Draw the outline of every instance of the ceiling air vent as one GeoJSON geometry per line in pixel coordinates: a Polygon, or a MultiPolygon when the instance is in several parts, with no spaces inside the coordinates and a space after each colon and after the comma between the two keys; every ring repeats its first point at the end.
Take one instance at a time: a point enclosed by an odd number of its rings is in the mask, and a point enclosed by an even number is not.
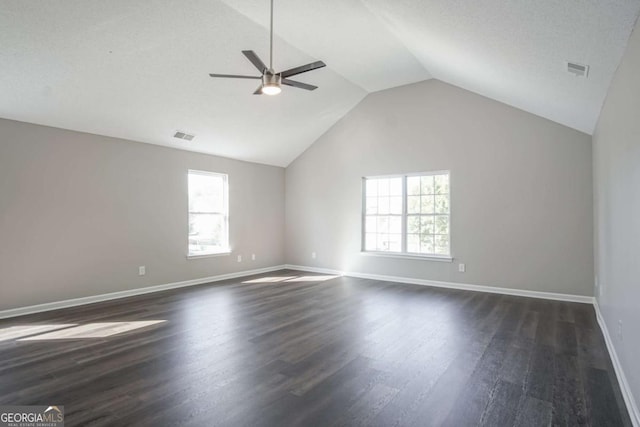
{"type": "Polygon", "coordinates": [[[180,139],[188,141],[192,141],[195,137],[195,135],[185,133],[185,132],[180,131],[176,131],[176,132],[174,135],[174,137],[180,139]]]}
{"type": "Polygon", "coordinates": [[[589,66],[570,62],[568,62],[567,65],[567,70],[568,72],[573,74],[578,77],[586,77],[588,76],[589,66]]]}

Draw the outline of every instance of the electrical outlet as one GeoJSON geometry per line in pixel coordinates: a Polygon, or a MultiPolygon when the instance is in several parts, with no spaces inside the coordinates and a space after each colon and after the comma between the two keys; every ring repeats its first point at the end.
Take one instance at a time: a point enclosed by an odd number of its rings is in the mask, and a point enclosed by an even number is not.
{"type": "Polygon", "coordinates": [[[458,267],[458,271],[462,273],[464,273],[466,270],[466,265],[464,263],[460,263],[458,267]]]}
{"type": "Polygon", "coordinates": [[[251,256],[252,261],[255,261],[256,260],[256,256],[257,255],[253,254],[251,256]]]}
{"type": "Polygon", "coordinates": [[[238,263],[242,262],[242,255],[238,255],[237,257],[237,261],[238,263]]]}
{"type": "Polygon", "coordinates": [[[146,272],[146,267],[144,266],[139,266],[139,270],[138,272],[139,276],[145,276],[146,272]]]}
{"type": "Polygon", "coordinates": [[[316,252],[312,252],[311,254],[311,258],[314,259],[316,259],[316,252]]]}

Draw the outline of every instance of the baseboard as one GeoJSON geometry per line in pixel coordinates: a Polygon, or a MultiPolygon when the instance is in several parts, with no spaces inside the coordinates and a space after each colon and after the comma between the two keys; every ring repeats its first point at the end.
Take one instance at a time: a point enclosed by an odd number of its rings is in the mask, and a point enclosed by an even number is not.
{"type": "Polygon", "coordinates": [[[618,357],[606,324],[598,305],[597,300],[594,300],[594,306],[598,323],[602,332],[620,387],[630,418],[634,427],[640,427],[640,412],[636,403],[618,357]]]}
{"type": "Polygon", "coordinates": [[[594,297],[566,294],[505,288],[471,284],[428,280],[397,276],[393,276],[353,272],[343,272],[336,270],[287,264],[285,267],[289,269],[327,274],[342,275],[352,277],[394,282],[436,287],[484,292],[544,299],[593,304],[594,297]]]}
{"type": "Polygon", "coordinates": [[[208,283],[275,271],[285,269],[284,265],[263,268],[243,271],[178,282],[171,283],[104,294],[94,296],[84,297],[35,305],[0,311],[0,319],[8,318],[43,312],[106,301],[162,291],[179,288],[204,284],[208,283]]]}

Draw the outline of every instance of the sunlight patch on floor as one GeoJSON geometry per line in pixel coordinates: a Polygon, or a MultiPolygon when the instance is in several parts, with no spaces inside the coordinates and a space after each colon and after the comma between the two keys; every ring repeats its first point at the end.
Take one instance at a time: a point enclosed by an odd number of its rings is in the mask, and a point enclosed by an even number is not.
{"type": "Polygon", "coordinates": [[[312,282],[325,281],[333,279],[339,277],[339,276],[332,275],[329,275],[325,276],[305,276],[297,277],[286,281],[289,282],[312,282]]]}
{"type": "Polygon", "coordinates": [[[55,331],[20,339],[17,341],[33,341],[50,340],[71,339],[104,338],[130,331],[139,329],[165,322],[167,320],[152,320],[150,321],[134,321],[112,322],[93,323],[55,331]]]}
{"type": "Polygon", "coordinates": [[[6,341],[38,334],[58,329],[68,328],[73,326],[77,326],[77,324],[37,324],[35,325],[21,325],[0,329],[0,341],[6,341]]]}
{"type": "Polygon", "coordinates": [[[318,275],[314,276],[285,276],[265,277],[242,282],[246,284],[255,283],[268,283],[291,282],[316,282],[330,280],[340,276],[332,275],[327,275],[325,276],[318,275]]]}
{"type": "Polygon", "coordinates": [[[287,281],[287,280],[296,278],[296,276],[278,276],[276,277],[265,277],[251,280],[242,282],[247,284],[250,283],[271,283],[287,281]]]}

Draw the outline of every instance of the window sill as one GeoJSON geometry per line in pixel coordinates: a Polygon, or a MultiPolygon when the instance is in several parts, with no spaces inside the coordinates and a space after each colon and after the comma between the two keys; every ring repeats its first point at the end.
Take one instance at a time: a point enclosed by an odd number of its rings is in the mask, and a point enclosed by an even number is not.
{"type": "Polygon", "coordinates": [[[453,257],[449,256],[427,255],[417,255],[402,253],[373,252],[361,251],[360,254],[364,256],[384,257],[389,258],[396,258],[405,259],[420,260],[442,262],[453,262],[453,257]]]}
{"type": "Polygon", "coordinates": [[[227,256],[231,255],[232,251],[227,251],[223,252],[220,252],[203,254],[195,255],[187,255],[186,259],[192,259],[209,258],[214,257],[227,256]]]}

